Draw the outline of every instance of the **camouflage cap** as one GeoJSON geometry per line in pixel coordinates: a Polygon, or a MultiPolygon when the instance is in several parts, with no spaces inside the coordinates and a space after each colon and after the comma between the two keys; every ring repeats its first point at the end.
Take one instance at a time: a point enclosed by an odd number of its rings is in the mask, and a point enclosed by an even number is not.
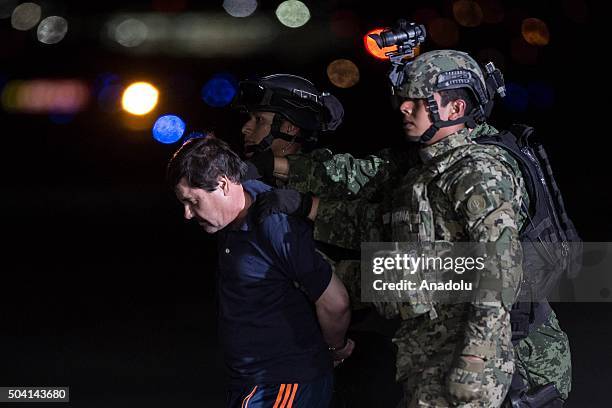
{"type": "Polygon", "coordinates": [[[460,70],[471,72],[480,82],[481,89],[485,89],[485,80],[481,69],[476,61],[466,53],[454,50],[435,50],[419,55],[412,64],[408,65],[405,72],[404,81],[402,85],[396,89],[396,94],[401,97],[419,99],[429,97],[433,92],[446,89],[467,88],[471,89],[479,102],[481,98],[477,93],[478,91],[468,84],[452,81],[448,81],[443,84],[439,84],[439,75],[446,72],[460,70]]]}

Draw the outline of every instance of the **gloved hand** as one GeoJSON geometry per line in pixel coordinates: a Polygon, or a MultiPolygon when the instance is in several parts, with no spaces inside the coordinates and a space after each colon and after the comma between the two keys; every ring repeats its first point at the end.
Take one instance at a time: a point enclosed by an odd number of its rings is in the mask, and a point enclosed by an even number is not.
{"type": "Polygon", "coordinates": [[[304,194],[292,189],[274,189],[268,192],[258,194],[254,206],[255,216],[258,222],[262,222],[269,215],[277,213],[283,213],[296,216],[303,218],[307,218],[312,206],[312,194],[308,193],[304,194]]]}
{"type": "Polygon", "coordinates": [[[274,155],[271,149],[267,149],[262,151],[256,151],[254,155],[247,161],[247,166],[250,163],[257,169],[257,173],[269,184],[273,184],[274,178],[274,155]]]}
{"type": "Polygon", "coordinates": [[[467,356],[461,355],[456,359],[447,376],[447,391],[450,397],[451,402],[460,403],[470,402],[482,397],[482,387],[484,367],[484,360],[477,357],[467,356]]]}

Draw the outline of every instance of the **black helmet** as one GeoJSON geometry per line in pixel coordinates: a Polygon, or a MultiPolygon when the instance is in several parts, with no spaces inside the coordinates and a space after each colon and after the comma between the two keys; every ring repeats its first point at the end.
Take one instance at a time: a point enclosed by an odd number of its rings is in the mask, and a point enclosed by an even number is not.
{"type": "Polygon", "coordinates": [[[323,92],[319,92],[309,80],[295,75],[287,74],[275,74],[267,76],[240,82],[238,93],[233,103],[233,107],[250,111],[266,111],[278,113],[300,128],[311,131],[320,131],[335,130],[342,122],[344,111],[340,102],[333,95],[323,92]]]}

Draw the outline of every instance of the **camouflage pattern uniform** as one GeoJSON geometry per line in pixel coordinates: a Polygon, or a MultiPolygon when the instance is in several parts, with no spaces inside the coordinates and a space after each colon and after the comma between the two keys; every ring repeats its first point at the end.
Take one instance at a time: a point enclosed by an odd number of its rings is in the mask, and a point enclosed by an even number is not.
{"type": "MultiPolygon", "coordinates": [[[[407,154],[384,150],[374,155],[361,159],[345,154],[332,155],[329,149],[320,149],[309,154],[298,154],[289,156],[290,170],[287,186],[303,192],[312,192],[323,199],[368,199],[371,203],[380,192],[382,183],[391,182],[415,165],[414,159],[407,154]]],[[[515,347],[516,368],[523,379],[531,388],[553,382],[565,400],[571,390],[571,357],[568,338],[559,325],[556,315],[553,311],[548,320],[532,332],[515,347]]],[[[346,229],[354,225],[354,217],[350,217],[349,223],[337,219],[333,211],[319,212],[317,219],[317,237],[321,240],[335,244],[347,242],[337,235],[346,235],[346,229]]],[[[337,263],[336,273],[343,281],[349,292],[353,306],[357,309],[367,307],[360,299],[361,286],[359,261],[351,260],[344,260],[337,263]]],[[[487,124],[480,124],[470,132],[470,139],[499,132],[495,128],[487,124]]],[[[525,219],[524,207],[520,208],[520,218],[525,219]]],[[[522,222],[518,225],[522,228],[522,222]]]]}
{"type": "MultiPolygon", "coordinates": [[[[324,198],[329,191],[331,197],[344,194],[350,196],[362,192],[370,201],[365,206],[363,202],[349,205],[331,201],[323,202],[319,210],[316,226],[317,239],[347,247],[357,248],[361,241],[381,241],[385,234],[377,227],[380,220],[381,204],[372,203],[373,191],[380,190],[380,184],[396,185],[403,169],[391,160],[372,156],[363,160],[355,159],[348,155],[332,156],[327,150],[323,155],[311,157],[295,156],[290,158],[291,169],[289,185],[302,191],[312,191],[324,198]]],[[[474,160],[474,155],[468,153],[463,176],[470,181],[463,181],[467,192],[477,173],[488,181],[480,180],[481,190],[476,194],[472,189],[469,196],[459,197],[456,203],[449,202],[447,192],[439,185],[427,193],[427,199],[433,205],[435,239],[461,240],[462,222],[473,227],[485,219],[489,219],[489,228],[480,226],[481,231],[472,230],[468,239],[502,239],[502,229],[508,243],[514,240],[525,216],[519,202],[527,198],[522,179],[515,162],[503,152],[494,152],[502,161],[491,160],[490,151],[478,160],[474,160]],[[470,210],[481,208],[482,212],[474,215],[470,210]],[[497,214],[498,220],[491,219],[492,214],[497,214]]],[[[448,371],[451,358],[441,359],[441,355],[450,356],[456,342],[462,343],[457,336],[462,330],[449,330],[443,319],[444,315],[448,323],[457,317],[444,311],[437,318],[416,330],[406,322],[398,332],[398,380],[405,382],[407,393],[425,406],[444,403],[434,399],[443,397],[442,378],[448,371]],[[420,372],[413,371],[434,354],[439,362],[420,372]],[[416,346],[414,340],[420,333],[425,341],[416,346]]],[[[571,363],[567,337],[559,327],[556,317],[553,312],[548,321],[516,346],[518,371],[529,385],[539,385],[553,381],[565,399],[571,387],[571,363]]],[[[511,371],[512,353],[507,340],[507,299],[503,307],[498,309],[498,316],[489,321],[500,325],[493,333],[502,333],[496,344],[497,360],[488,358],[483,381],[486,395],[482,403],[499,405],[507,389],[508,375],[511,371]]],[[[468,134],[454,135],[447,140],[423,150],[424,166],[439,155],[446,156],[450,151],[470,145],[473,138],[497,131],[484,123],[468,134]]],[[[520,271],[519,253],[509,254],[515,273],[520,271]]],[[[395,232],[393,240],[405,240],[414,233],[405,235],[395,232]]],[[[510,290],[514,288],[516,277],[504,281],[510,290]]],[[[438,165],[435,171],[444,173],[438,165]]],[[[410,174],[402,182],[410,180],[410,174]]]]}
{"type": "Polygon", "coordinates": [[[522,251],[518,242],[517,214],[525,191],[515,163],[509,156],[505,162],[495,158],[505,154],[495,147],[479,145],[471,141],[465,129],[421,150],[423,165],[410,170],[392,193],[381,203],[370,203],[359,200],[344,202],[331,200],[321,201],[315,227],[316,239],[355,249],[359,248],[362,241],[418,241],[422,242],[453,241],[494,242],[504,250],[498,265],[490,265],[487,276],[481,277],[481,281],[495,282],[504,289],[503,294],[484,287],[479,290],[479,300],[470,304],[448,305],[435,305],[422,310],[410,304],[389,304],[384,312],[388,318],[398,314],[403,320],[394,340],[398,348],[397,380],[403,382],[406,398],[415,406],[449,406],[453,401],[446,396],[447,382],[458,384],[482,383],[482,395],[465,397],[466,406],[499,406],[506,395],[514,369],[509,314],[521,276],[522,251]],[[456,355],[476,355],[486,360],[483,368],[464,364],[456,355]],[[393,217],[397,212],[406,212],[409,217],[393,217]],[[333,225],[344,225],[342,236],[333,225]]]}

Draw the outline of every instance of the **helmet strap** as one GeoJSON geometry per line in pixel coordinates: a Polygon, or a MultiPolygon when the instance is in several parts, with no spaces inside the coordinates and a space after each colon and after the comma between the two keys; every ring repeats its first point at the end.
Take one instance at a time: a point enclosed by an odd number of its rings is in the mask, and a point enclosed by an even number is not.
{"type": "Polygon", "coordinates": [[[484,112],[482,108],[478,109],[474,109],[468,114],[457,119],[448,121],[441,120],[439,114],[439,107],[432,93],[426,100],[432,125],[422,134],[419,140],[420,143],[425,143],[431,140],[439,129],[452,126],[463,123],[465,123],[467,127],[472,129],[476,127],[478,122],[484,121],[480,119],[484,117],[484,112]]]}

